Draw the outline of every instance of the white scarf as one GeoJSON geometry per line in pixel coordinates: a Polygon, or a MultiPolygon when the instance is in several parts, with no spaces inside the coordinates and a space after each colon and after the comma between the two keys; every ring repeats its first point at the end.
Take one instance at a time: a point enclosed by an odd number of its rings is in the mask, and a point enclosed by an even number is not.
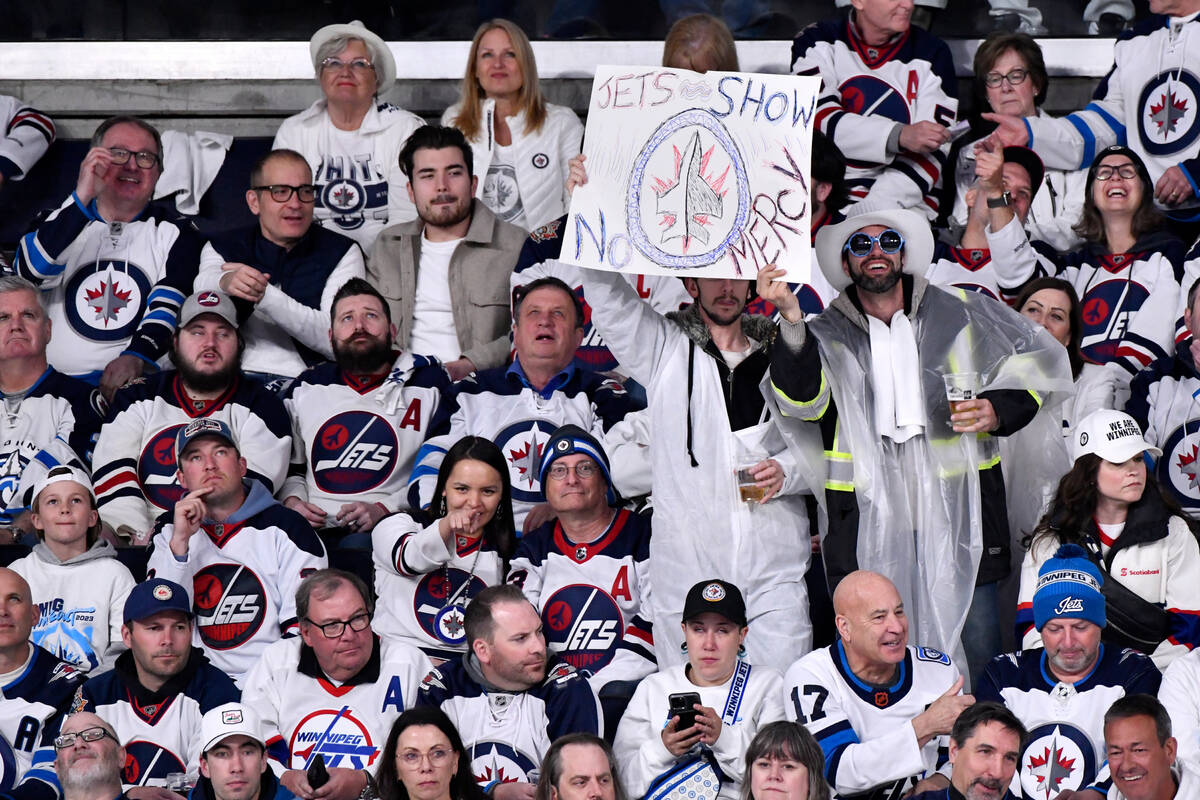
{"type": "Polygon", "coordinates": [[[926,420],[920,381],[920,364],[913,328],[902,308],[894,314],[889,325],[867,314],[872,360],[871,372],[874,389],[874,408],[877,434],[899,443],[923,433],[926,420]]]}

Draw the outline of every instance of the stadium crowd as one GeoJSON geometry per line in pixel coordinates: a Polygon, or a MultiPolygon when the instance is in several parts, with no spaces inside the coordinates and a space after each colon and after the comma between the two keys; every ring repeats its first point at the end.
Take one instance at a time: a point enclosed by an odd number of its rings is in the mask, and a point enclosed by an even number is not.
{"type": "MultiPolygon", "coordinates": [[[[579,117],[544,100],[528,36],[509,20],[485,22],[472,41],[460,97],[435,126],[381,99],[398,73],[388,44],[359,22],[322,27],[309,44],[321,98],[285,122],[244,181],[254,225],[206,237],[174,203],[152,199],[166,167],[162,134],[142,118],[118,113],[95,129],[72,193],[21,238],[0,290],[0,797],[16,800],[483,800],[704,800],[1200,798],[1200,6],[1200,0],[1150,0],[1150,15],[1116,39],[1113,67],[1086,108],[1058,118],[1041,110],[1050,80],[1036,39],[1002,30],[982,41],[973,66],[983,114],[961,121],[949,47],[913,22],[913,0],[851,0],[849,14],[805,27],[793,40],[791,72],[819,78],[807,203],[814,265],[808,283],[786,283],[783,262],[743,279],[641,276],[561,263],[572,192],[589,182],[579,117]]],[[[703,13],[676,22],[663,45],[665,68],[738,71],[734,39],[723,21],[703,13]]],[[[24,177],[55,137],[52,120],[14,98],[1,98],[0,187],[24,177]]]]}

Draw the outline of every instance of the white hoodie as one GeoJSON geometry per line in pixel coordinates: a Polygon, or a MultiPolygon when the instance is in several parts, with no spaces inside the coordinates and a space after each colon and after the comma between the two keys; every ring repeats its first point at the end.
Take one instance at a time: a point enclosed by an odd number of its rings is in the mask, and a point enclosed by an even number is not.
{"type": "Polygon", "coordinates": [[[32,641],[62,659],[94,674],[109,669],[118,654],[125,649],[121,637],[124,603],[135,582],[128,568],[116,558],[116,549],[102,538],[85,552],[61,562],[44,543],[39,543],[30,555],[13,562],[9,567],[29,582],[34,603],[39,607],[40,617],[31,634],[32,641]]]}

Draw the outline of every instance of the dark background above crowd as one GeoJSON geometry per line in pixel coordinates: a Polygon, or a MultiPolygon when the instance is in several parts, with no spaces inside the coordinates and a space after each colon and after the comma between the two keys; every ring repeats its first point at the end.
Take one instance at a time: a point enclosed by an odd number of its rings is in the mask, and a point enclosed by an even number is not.
{"type": "MultiPolygon", "coordinates": [[[[603,0],[598,18],[581,23],[560,12],[574,4],[573,0],[399,0],[391,3],[384,0],[310,0],[255,2],[240,0],[214,0],[203,4],[203,14],[194,5],[128,0],[97,0],[83,4],[72,0],[8,0],[0,4],[5,24],[0,31],[0,40],[144,40],[167,39],[212,40],[306,40],[314,28],[356,17],[387,40],[469,39],[480,21],[494,17],[511,18],[529,32],[531,39],[572,38],[608,38],[661,41],[671,23],[669,7],[683,8],[685,14],[703,10],[720,11],[722,4],[716,0],[656,3],[645,0],[603,0]]],[[[830,16],[831,0],[762,0],[763,13],[734,32],[738,38],[789,39],[803,24],[830,16]]],[[[943,37],[981,37],[996,27],[985,0],[949,0],[947,9],[935,16],[931,30],[943,37]]],[[[1085,0],[1031,0],[1030,5],[1041,12],[1049,36],[1081,36],[1089,33],[1081,15],[1085,0]]],[[[1147,13],[1145,0],[1134,2],[1138,16],[1147,13]]]]}

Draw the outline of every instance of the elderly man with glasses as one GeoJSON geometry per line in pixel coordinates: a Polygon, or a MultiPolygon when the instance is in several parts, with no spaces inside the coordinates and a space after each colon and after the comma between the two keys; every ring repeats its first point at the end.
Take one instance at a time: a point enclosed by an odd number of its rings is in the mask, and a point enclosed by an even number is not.
{"type": "Polygon", "coordinates": [[[282,762],[281,784],[303,800],[354,800],[372,783],[367,769],[374,767],[392,725],[401,712],[415,704],[420,682],[433,666],[426,655],[410,644],[382,640],[370,629],[373,606],[367,586],[356,575],[329,568],[309,575],[296,591],[296,608],[300,623],[300,638],[284,639],[268,647],[244,681],[242,702],[262,719],[271,757],[282,762]],[[328,783],[314,787],[307,772],[318,758],[323,758],[330,777],[328,783]]]}
{"type": "Polygon", "coordinates": [[[110,725],[94,713],[82,712],[71,715],[63,724],[60,733],[53,741],[57,755],[54,765],[55,772],[61,785],[64,800],[124,800],[121,772],[126,754],[110,725]]]}
{"type": "Polygon", "coordinates": [[[35,229],[23,237],[18,248],[16,271],[44,291],[55,335],[46,349],[50,364],[66,374],[97,382],[107,398],[167,353],[180,306],[191,291],[204,241],[190,220],[181,217],[172,206],[151,203],[162,168],[162,147],[159,132],[141,118],[117,115],[98,126],[81,166],[74,193],[35,229]]]}
{"type": "MultiPolygon", "coordinates": [[[[759,277],[759,293],[778,305],[783,318],[769,373],[783,414],[818,424],[791,429],[800,440],[811,435],[812,445],[796,449],[809,470],[825,478],[823,509],[830,522],[822,547],[831,588],[857,568],[881,572],[895,584],[912,623],[914,639],[950,654],[977,673],[1001,646],[995,611],[996,584],[1010,571],[1010,540],[998,439],[1030,425],[1047,443],[1062,434],[1055,406],[1073,386],[1066,351],[1043,330],[993,300],[960,289],[932,287],[925,276],[934,248],[929,224],[917,213],[899,209],[856,215],[819,232],[815,249],[821,270],[840,293],[827,309],[806,323],[793,295],[777,280],[780,270],[764,270],[759,277]]],[[[1037,471],[1037,464],[1020,464],[1022,470],[1037,471]]]]}
{"type": "Polygon", "coordinates": [[[291,150],[274,150],[262,157],[253,167],[245,200],[259,224],[217,236],[203,249],[195,290],[200,291],[223,291],[233,297],[244,324],[242,331],[247,346],[242,358],[244,371],[268,381],[279,378],[294,378],[304,370],[333,356],[328,333],[328,320],[336,291],[348,281],[366,275],[362,250],[353,239],[314,223],[315,189],[310,168],[303,155],[291,150]]]}

